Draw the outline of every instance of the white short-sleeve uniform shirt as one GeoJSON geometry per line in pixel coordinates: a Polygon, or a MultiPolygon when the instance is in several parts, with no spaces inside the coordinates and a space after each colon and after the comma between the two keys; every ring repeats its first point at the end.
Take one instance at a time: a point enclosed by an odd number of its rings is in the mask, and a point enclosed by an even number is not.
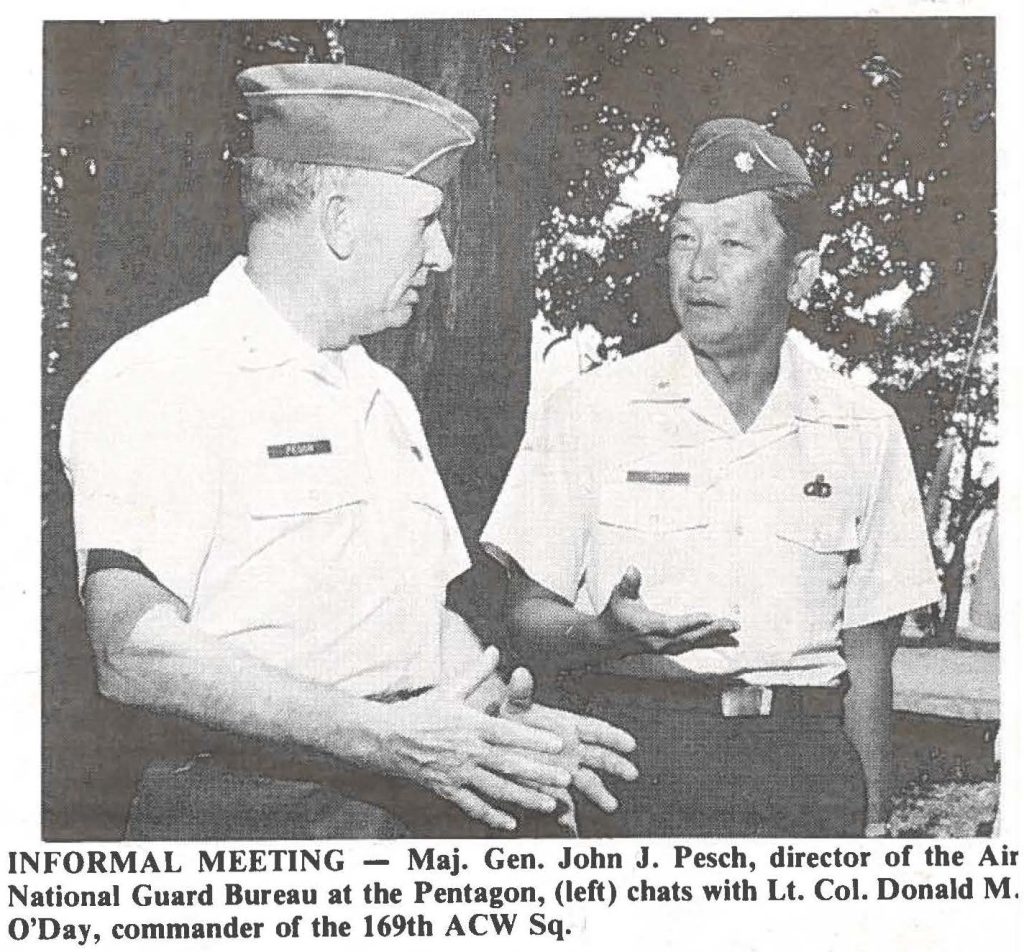
{"type": "Polygon", "coordinates": [[[828,685],[845,669],[838,650],[840,630],[878,621],[935,601],[937,585],[917,486],[904,434],[892,409],[866,389],[809,362],[788,338],[783,347],[778,379],[756,422],[744,433],[696,366],[690,347],[677,335],[666,343],[583,376],[555,393],[534,416],[482,538],[492,552],[513,557],[533,579],[580,607],[600,611],[625,569],[634,564],[642,573],[641,595],[652,609],[673,614],[702,610],[739,621],[738,647],[696,650],[669,661],[659,658],[626,659],[617,669],[636,673],[737,676],[756,684],[828,685]]]}
{"type": "Polygon", "coordinates": [[[354,344],[331,359],[306,344],[250,282],[240,258],[216,279],[208,295],[120,340],[88,371],[69,398],[62,426],[61,453],[72,486],[80,581],[88,549],[119,549],[139,558],[160,582],[189,606],[191,627],[209,638],[229,639],[239,650],[298,675],[364,695],[438,683],[446,582],[469,567],[468,555],[428,448],[414,401],[399,380],[354,344]]]}

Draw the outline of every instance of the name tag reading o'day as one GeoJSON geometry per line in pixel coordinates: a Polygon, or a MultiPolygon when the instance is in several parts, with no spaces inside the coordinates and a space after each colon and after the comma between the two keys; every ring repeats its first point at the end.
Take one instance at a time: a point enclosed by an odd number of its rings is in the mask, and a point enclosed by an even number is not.
{"type": "Polygon", "coordinates": [[[268,445],[267,450],[268,458],[273,459],[289,458],[296,457],[332,453],[331,441],[327,440],[314,440],[282,444],[268,445]]]}
{"type": "Polygon", "coordinates": [[[639,483],[673,485],[690,485],[691,472],[675,471],[629,470],[626,477],[626,481],[632,483],[639,483]]]}

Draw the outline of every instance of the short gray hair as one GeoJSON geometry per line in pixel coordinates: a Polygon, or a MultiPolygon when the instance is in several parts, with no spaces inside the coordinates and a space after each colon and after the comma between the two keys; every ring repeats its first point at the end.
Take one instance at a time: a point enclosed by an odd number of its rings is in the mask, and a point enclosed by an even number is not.
{"type": "Polygon", "coordinates": [[[329,188],[343,194],[356,170],[345,167],[278,160],[254,155],[240,159],[240,185],[242,206],[248,223],[268,219],[285,219],[292,218],[304,212],[323,189],[329,188]]]}

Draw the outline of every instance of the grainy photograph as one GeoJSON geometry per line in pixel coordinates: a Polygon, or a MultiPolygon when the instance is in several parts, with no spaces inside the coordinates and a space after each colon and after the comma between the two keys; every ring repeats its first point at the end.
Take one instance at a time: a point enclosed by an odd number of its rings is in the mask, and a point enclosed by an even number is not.
{"type": "Polygon", "coordinates": [[[999,823],[999,635],[995,20],[936,18],[337,20],[48,22],[43,29],[42,280],[42,837],[49,841],[481,837],[951,837],[991,835],[999,823]]]}

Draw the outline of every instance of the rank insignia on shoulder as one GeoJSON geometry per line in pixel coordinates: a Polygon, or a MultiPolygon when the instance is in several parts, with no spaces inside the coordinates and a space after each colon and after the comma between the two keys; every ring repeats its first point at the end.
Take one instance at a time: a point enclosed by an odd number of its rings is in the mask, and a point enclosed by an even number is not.
{"type": "Polygon", "coordinates": [[[826,482],[823,474],[818,474],[813,481],[807,483],[803,488],[804,494],[809,497],[822,498],[827,498],[831,496],[832,492],[832,487],[830,483],[826,482]]]}
{"type": "Polygon", "coordinates": [[[690,472],[672,471],[656,471],[628,470],[626,478],[627,482],[657,484],[689,485],[691,476],[690,472]]]}
{"type": "Polygon", "coordinates": [[[414,444],[410,446],[410,448],[413,455],[418,461],[423,462],[423,454],[419,447],[414,444]]]}
{"type": "Polygon", "coordinates": [[[327,439],[270,445],[267,446],[267,454],[270,459],[278,459],[332,453],[331,441],[327,439]]]}

